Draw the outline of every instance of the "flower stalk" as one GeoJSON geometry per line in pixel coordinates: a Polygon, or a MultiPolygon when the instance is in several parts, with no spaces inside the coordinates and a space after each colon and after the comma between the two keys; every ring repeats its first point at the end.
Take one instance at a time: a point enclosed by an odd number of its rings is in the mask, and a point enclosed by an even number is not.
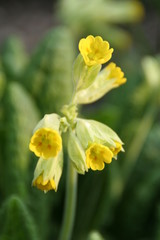
{"type": "Polygon", "coordinates": [[[76,171],[72,165],[72,164],[69,158],[68,160],[67,177],[66,187],[66,191],[65,206],[63,218],[62,226],[60,234],[59,240],[70,240],[72,234],[74,221],[76,204],[77,192],[77,182],[78,176],[76,171]]]}

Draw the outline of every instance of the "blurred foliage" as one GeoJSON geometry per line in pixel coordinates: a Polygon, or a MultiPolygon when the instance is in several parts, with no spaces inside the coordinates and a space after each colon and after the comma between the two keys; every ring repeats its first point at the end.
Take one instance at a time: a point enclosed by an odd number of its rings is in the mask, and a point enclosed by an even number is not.
{"type": "Polygon", "coordinates": [[[26,207],[23,203],[19,198],[15,196],[11,196],[5,203],[1,212],[1,229],[3,229],[3,234],[0,239],[3,240],[17,240],[15,239],[37,240],[39,239],[37,233],[37,231],[33,222],[33,220],[29,212],[26,207]],[[3,222],[2,219],[6,219],[3,222]]]}
{"type": "MultiPolygon", "coordinates": [[[[111,240],[160,239],[160,176],[159,172],[160,166],[159,158],[160,154],[160,127],[159,123],[160,89],[160,56],[143,56],[143,47],[148,45],[147,39],[143,38],[143,30],[134,27],[133,37],[137,42],[131,46],[131,35],[124,24],[129,24],[141,19],[144,13],[142,4],[136,1],[96,0],[89,1],[67,0],[61,0],[58,4],[57,15],[63,25],[54,28],[44,37],[30,56],[25,52],[23,44],[17,37],[10,37],[1,45],[0,58],[0,202],[1,206],[0,219],[0,240],[42,240],[57,239],[60,229],[64,202],[65,174],[66,161],[64,164],[64,173],[57,193],[50,192],[46,194],[30,187],[36,161],[34,157],[28,150],[29,139],[38,120],[46,113],[59,111],[63,104],[69,102],[72,91],[72,67],[77,46],[76,42],[79,38],[88,34],[100,35],[111,43],[115,48],[123,49],[130,46],[128,50],[122,51],[120,56],[115,52],[115,62],[120,64],[128,80],[126,84],[120,88],[111,92],[101,100],[89,106],[83,107],[81,114],[85,116],[105,123],[113,128],[125,142],[125,153],[121,154],[118,161],[114,161],[101,172],[90,172],[83,176],[79,175],[77,207],[73,238],[77,240],[111,240]]],[[[152,2],[152,7],[158,8],[159,4],[156,0],[152,2]]],[[[147,7],[151,4],[144,0],[147,7]]]]}
{"type": "Polygon", "coordinates": [[[64,104],[69,101],[72,91],[73,86],[71,80],[71,70],[75,55],[74,54],[74,41],[70,32],[67,28],[63,27],[57,27],[57,28],[49,32],[42,41],[37,48],[31,57],[31,60],[26,68],[22,77],[22,81],[29,91],[35,98],[38,106],[39,106],[43,113],[59,112],[60,108],[64,104]]]}
{"type": "Polygon", "coordinates": [[[131,1],[123,0],[125,1],[99,0],[87,0],[87,5],[85,0],[80,1],[76,0],[61,0],[59,4],[59,8],[58,15],[63,23],[64,24],[70,27],[73,33],[77,38],[91,34],[94,35],[99,35],[106,39],[110,42],[113,47],[123,49],[130,46],[131,42],[131,37],[129,33],[125,29],[120,27],[120,24],[133,23],[140,21],[144,16],[144,10],[142,4],[138,1],[131,1]]]}

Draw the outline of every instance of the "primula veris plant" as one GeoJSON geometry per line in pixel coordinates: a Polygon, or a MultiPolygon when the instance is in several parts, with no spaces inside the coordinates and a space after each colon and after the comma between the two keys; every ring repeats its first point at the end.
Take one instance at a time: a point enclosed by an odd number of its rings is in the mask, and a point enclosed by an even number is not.
{"type": "Polygon", "coordinates": [[[103,170],[105,166],[111,163],[113,159],[117,159],[117,156],[120,151],[124,151],[122,147],[123,143],[116,133],[109,127],[97,121],[78,118],[78,105],[91,103],[98,100],[110,90],[119,86],[126,82],[126,78],[124,78],[124,74],[119,67],[117,67],[115,63],[110,63],[101,71],[102,64],[106,63],[111,59],[113,51],[108,42],[103,40],[100,36],[95,36],[89,35],[89,36],[80,40],[79,45],[79,50],[80,52],[75,61],[73,69],[74,92],[70,104],[63,106],[61,111],[63,116],[54,113],[45,115],[43,119],[38,123],[33,132],[29,146],[30,150],[35,153],[36,156],[40,157],[34,172],[33,186],[45,192],[52,190],[58,191],[57,190],[63,167],[63,148],[62,133],[67,133],[68,155],[73,166],[78,173],[84,174],[90,170],[103,170]]]}

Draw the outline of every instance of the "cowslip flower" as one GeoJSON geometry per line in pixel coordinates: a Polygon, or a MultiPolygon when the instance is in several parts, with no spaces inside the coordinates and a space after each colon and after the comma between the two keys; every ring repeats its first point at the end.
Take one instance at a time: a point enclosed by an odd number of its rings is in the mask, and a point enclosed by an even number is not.
{"type": "Polygon", "coordinates": [[[108,49],[110,47],[108,42],[103,40],[100,36],[92,37],[94,36],[90,35],[86,38],[82,38],[79,43],[79,50],[87,66],[92,66],[97,64],[101,64],[105,63],[110,60],[111,56],[112,56],[113,48],[108,49]]]}
{"type": "Polygon", "coordinates": [[[31,139],[29,146],[30,150],[35,153],[35,155],[39,157],[43,157],[44,159],[48,159],[48,158],[57,156],[58,152],[62,149],[62,141],[61,137],[57,131],[50,128],[41,128],[36,131],[35,132],[31,139]]]}
{"type": "Polygon", "coordinates": [[[32,186],[35,186],[39,189],[43,191],[47,191],[46,192],[50,190],[56,190],[56,185],[53,179],[54,178],[52,178],[48,180],[44,180],[43,178],[43,174],[41,174],[41,175],[37,177],[38,178],[34,180],[32,184],[34,185],[32,186]]]}
{"type": "Polygon", "coordinates": [[[35,128],[33,132],[33,136],[31,138],[29,146],[30,150],[35,153],[36,156],[40,157],[37,163],[34,173],[34,177],[32,183],[32,185],[45,192],[50,191],[48,190],[53,190],[57,191],[58,186],[60,178],[62,173],[63,163],[63,159],[62,142],[60,126],[60,116],[56,114],[52,113],[54,114],[46,114],[38,123],[35,128]]]}
{"type": "Polygon", "coordinates": [[[111,62],[105,69],[105,71],[109,72],[108,77],[107,75],[107,80],[115,79],[115,80],[113,84],[113,85],[118,86],[119,86],[123,84],[127,81],[125,77],[124,79],[124,74],[119,66],[118,68],[115,63],[111,62]]]}
{"type": "Polygon", "coordinates": [[[52,157],[46,160],[44,158],[40,157],[37,163],[34,173],[34,177],[32,183],[32,185],[45,192],[50,191],[48,190],[53,190],[57,191],[58,187],[59,181],[60,180],[63,168],[63,153],[61,150],[56,157],[52,157]]]}
{"type": "Polygon", "coordinates": [[[88,169],[97,170],[104,170],[105,164],[110,164],[113,158],[117,160],[117,156],[120,151],[124,151],[122,147],[123,143],[118,136],[112,129],[105,125],[96,121],[92,120],[88,120],[77,118],[76,121],[76,127],[74,133],[70,131],[69,135],[68,148],[68,152],[71,160],[76,169],[79,173],[84,174],[88,169]]]}
{"type": "Polygon", "coordinates": [[[103,170],[105,166],[105,163],[110,164],[112,161],[113,154],[109,147],[102,145],[103,144],[92,143],[86,151],[86,159],[87,167],[92,169],[93,170],[103,170]]]}

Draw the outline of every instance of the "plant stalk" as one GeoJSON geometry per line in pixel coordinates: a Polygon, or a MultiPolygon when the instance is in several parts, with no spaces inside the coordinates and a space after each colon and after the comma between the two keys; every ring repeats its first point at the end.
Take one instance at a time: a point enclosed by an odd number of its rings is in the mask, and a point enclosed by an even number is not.
{"type": "Polygon", "coordinates": [[[66,191],[65,206],[63,218],[62,226],[60,234],[59,240],[70,240],[72,235],[73,228],[75,215],[76,202],[77,192],[77,182],[78,176],[76,171],[72,165],[72,164],[69,158],[68,160],[67,177],[66,187],[66,191]]]}

